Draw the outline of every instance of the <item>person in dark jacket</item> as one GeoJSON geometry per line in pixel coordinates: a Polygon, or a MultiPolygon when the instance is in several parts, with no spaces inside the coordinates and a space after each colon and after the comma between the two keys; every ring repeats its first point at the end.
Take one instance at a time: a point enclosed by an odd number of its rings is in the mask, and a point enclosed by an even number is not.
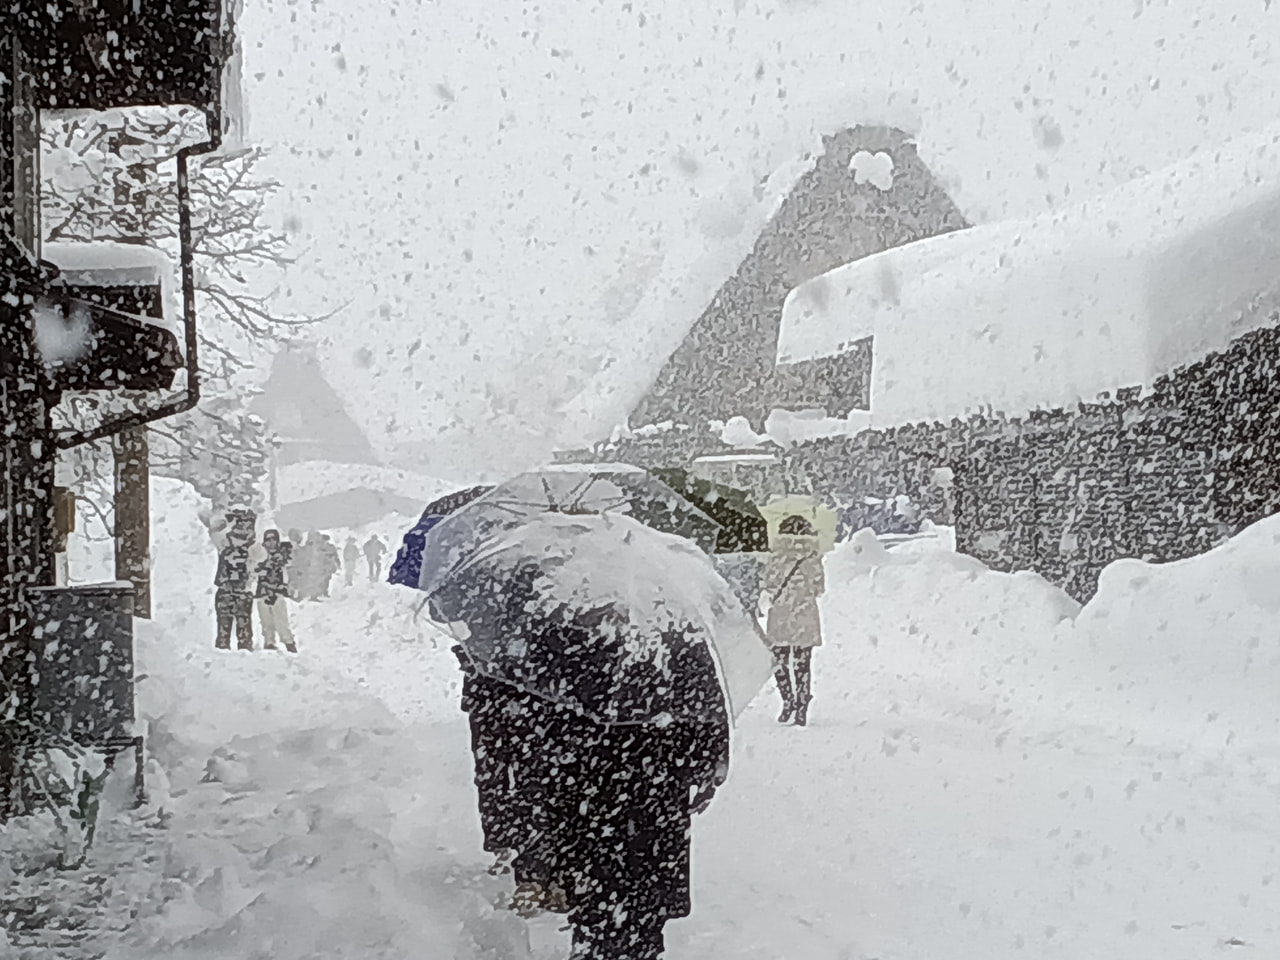
{"type": "MultiPolygon", "coordinates": [[[[690,913],[690,843],[692,816],[706,808],[728,770],[729,738],[728,721],[715,679],[717,702],[706,719],[669,718],[667,723],[605,724],[564,703],[478,673],[463,649],[455,650],[464,672],[463,695],[470,719],[481,823],[487,850],[515,849],[512,865],[519,894],[528,890],[535,905],[568,913],[575,960],[656,960],[663,954],[665,923],[690,913]]],[[[431,618],[446,625],[466,618],[468,632],[482,634],[503,624],[474,609],[473,592],[461,588],[454,597],[431,597],[431,618]]],[[[517,577],[504,585],[505,606],[520,611],[527,597],[517,577]]],[[[593,629],[547,620],[532,630],[593,629]]],[[[581,642],[559,644],[571,650],[581,642]]]]}
{"type": "Polygon", "coordinates": [[[363,546],[363,551],[367,561],[370,582],[377,582],[380,578],[382,559],[387,550],[386,546],[376,534],[370,536],[363,546]]]}
{"type": "Polygon", "coordinates": [[[250,549],[255,539],[252,529],[252,514],[233,511],[227,514],[228,528],[226,545],[220,550],[215,575],[215,591],[214,602],[216,622],[216,649],[229,649],[233,626],[239,650],[253,650],[252,612],[253,594],[250,581],[249,560],[250,549]]]}
{"type": "Polygon", "coordinates": [[[649,724],[606,726],[571,712],[561,717],[559,735],[543,748],[553,771],[551,809],[553,822],[551,872],[567,888],[574,960],[656,960],[663,955],[665,922],[690,914],[690,855],[692,816],[708,806],[727,768],[728,732],[726,723],[677,721],[664,726],[649,724]]]}
{"type": "Polygon", "coordinates": [[[500,854],[510,849],[517,888],[515,906],[523,912],[539,907],[569,914],[576,960],[656,960],[663,955],[665,922],[689,914],[691,816],[706,809],[727,770],[728,732],[726,723],[678,721],[668,724],[604,725],[565,706],[472,672],[464,682],[464,702],[471,721],[478,799],[486,850],[500,854]]]}
{"type": "Polygon", "coordinates": [[[321,534],[318,549],[319,558],[318,562],[319,592],[320,597],[329,598],[332,579],[341,569],[340,554],[328,535],[321,534]]]}
{"type": "Polygon", "coordinates": [[[345,583],[348,587],[353,585],[360,554],[360,550],[355,538],[349,536],[345,543],[342,556],[344,565],[345,583]]]}
{"type": "Polygon", "coordinates": [[[257,585],[256,594],[259,619],[262,628],[264,649],[275,649],[277,634],[288,652],[297,653],[295,638],[290,624],[287,603],[291,593],[287,578],[287,571],[292,557],[292,544],[281,541],[277,530],[267,530],[263,536],[263,545],[267,553],[266,559],[257,565],[257,585]]]}

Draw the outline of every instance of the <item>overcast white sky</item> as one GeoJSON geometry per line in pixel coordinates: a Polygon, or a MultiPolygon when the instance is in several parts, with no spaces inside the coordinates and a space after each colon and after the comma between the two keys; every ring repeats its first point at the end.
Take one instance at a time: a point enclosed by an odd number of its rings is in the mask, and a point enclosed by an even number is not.
{"type": "Polygon", "coordinates": [[[449,433],[448,458],[511,469],[554,445],[581,442],[617,420],[752,241],[769,207],[752,189],[838,124],[887,120],[915,128],[923,155],[974,222],[1029,215],[1092,194],[1236,133],[1280,119],[1280,8],[1261,0],[1053,0],[918,0],[891,4],[841,0],[603,2],[486,0],[247,0],[242,29],[251,136],[274,149],[271,172],[288,185],[275,216],[294,230],[301,256],[291,278],[291,307],[318,312],[350,300],[352,306],[318,331],[330,369],[379,449],[449,433]]]}

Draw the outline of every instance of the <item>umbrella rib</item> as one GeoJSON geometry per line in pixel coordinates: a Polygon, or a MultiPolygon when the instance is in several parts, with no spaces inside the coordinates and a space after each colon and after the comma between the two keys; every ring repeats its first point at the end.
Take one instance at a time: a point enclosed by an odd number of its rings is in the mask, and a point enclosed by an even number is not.
{"type": "Polygon", "coordinates": [[[562,509],[564,505],[557,501],[556,497],[549,484],[546,477],[544,475],[540,480],[547,498],[548,506],[553,510],[558,511],[562,509]]]}
{"type": "Polygon", "coordinates": [[[592,475],[582,480],[579,486],[571,491],[569,496],[574,498],[572,503],[569,505],[570,509],[576,508],[581,506],[582,501],[590,487],[598,478],[592,475]]]}

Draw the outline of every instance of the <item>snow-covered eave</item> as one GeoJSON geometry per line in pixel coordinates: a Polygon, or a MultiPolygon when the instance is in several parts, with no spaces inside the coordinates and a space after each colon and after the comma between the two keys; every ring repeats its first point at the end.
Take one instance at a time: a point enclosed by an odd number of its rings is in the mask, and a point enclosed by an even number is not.
{"type": "Polygon", "coordinates": [[[56,267],[59,274],[54,284],[66,286],[113,287],[122,286],[160,286],[163,318],[147,316],[137,319],[176,333],[181,333],[181,324],[176,314],[176,298],[177,282],[171,257],[162,250],[145,245],[101,240],[97,241],[57,241],[42,243],[41,259],[56,267]]]}
{"type": "Polygon", "coordinates": [[[777,358],[781,364],[838,354],[860,339],[875,338],[872,401],[876,427],[955,416],[986,405],[1013,414],[1034,408],[1070,405],[1119,387],[1145,385],[1263,323],[1280,290],[1280,126],[1260,135],[1229,143],[1050,216],[973,228],[896,248],[841,267],[792,291],[784,307],[777,358]]]}
{"type": "Polygon", "coordinates": [[[737,453],[706,455],[693,458],[692,463],[697,464],[735,464],[774,463],[778,462],[777,454],[767,453],[752,453],[737,453]]]}

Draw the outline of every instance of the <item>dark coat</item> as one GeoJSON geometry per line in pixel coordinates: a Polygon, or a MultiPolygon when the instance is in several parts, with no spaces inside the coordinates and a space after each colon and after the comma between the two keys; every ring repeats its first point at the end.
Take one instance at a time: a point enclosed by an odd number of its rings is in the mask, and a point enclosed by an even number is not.
{"type": "Polygon", "coordinates": [[[554,789],[551,846],[579,924],[606,925],[617,909],[652,922],[685,916],[690,912],[690,842],[693,793],[709,800],[728,749],[728,730],[711,723],[676,722],[662,728],[650,724],[605,726],[573,713],[558,718],[556,736],[546,751],[554,789]]]}
{"type": "Polygon", "coordinates": [[[219,590],[231,593],[247,593],[250,586],[249,563],[249,544],[237,543],[224,547],[220,552],[214,583],[219,590]]]}
{"type": "Polygon", "coordinates": [[[527,764],[521,762],[530,745],[530,694],[524,694],[512,687],[475,673],[461,647],[453,647],[463,669],[462,709],[468,714],[479,810],[485,850],[496,853],[503,850],[517,850],[527,847],[532,833],[540,828],[534,795],[529,790],[527,764]]]}
{"type": "Polygon", "coordinates": [[[487,850],[519,849],[514,865],[517,881],[556,882],[567,892],[569,905],[581,924],[604,923],[616,908],[657,921],[689,914],[690,834],[693,799],[708,801],[727,769],[728,731],[724,723],[676,722],[664,727],[649,724],[608,726],[515,687],[474,674],[460,648],[455,650],[464,666],[463,707],[469,713],[482,827],[487,850]]]}
{"type": "Polygon", "coordinates": [[[286,598],[290,596],[290,591],[287,574],[292,554],[292,545],[283,541],[273,550],[269,551],[267,558],[256,566],[257,586],[255,596],[272,604],[279,598],[286,598]]]}

